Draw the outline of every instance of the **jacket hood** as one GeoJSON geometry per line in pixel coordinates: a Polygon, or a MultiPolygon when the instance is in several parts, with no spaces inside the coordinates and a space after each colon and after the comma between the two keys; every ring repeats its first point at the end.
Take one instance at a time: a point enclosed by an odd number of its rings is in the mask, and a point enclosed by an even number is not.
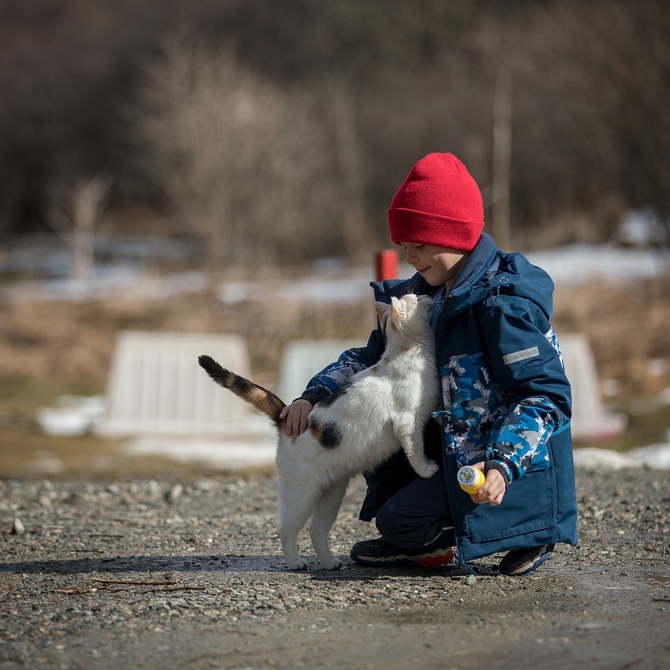
{"type": "MultiPolygon", "coordinates": [[[[545,271],[529,262],[521,253],[508,253],[498,250],[493,240],[488,234],[482,233],[481,238],[471,253],[457,278],[445,303],[444,310],[451,314],[456,314],[488,299],[493,300],[500,294],[529,299],[539,306],[549,319],[553,312],[553,282],[545,271]]],[[[389,280],[382,282],[371,282],[377,299],[412,292],[434,296],[440,287],[430,286],[418,272],[407,280],[389,280]]]]}
{"type": "Polygon", "coordinates": [[[554,283],[545,271],[529,262],[527,258],[520,253],[507,253],[497,249],[491,237],[484,233],[481,240],[469,258],[452,289],[445,308],[454,313],[467,309],[488,299],[494,300],[501,294],[530,300],[540,307],[549,320],[553,312],[553,297],[554,283]]]}

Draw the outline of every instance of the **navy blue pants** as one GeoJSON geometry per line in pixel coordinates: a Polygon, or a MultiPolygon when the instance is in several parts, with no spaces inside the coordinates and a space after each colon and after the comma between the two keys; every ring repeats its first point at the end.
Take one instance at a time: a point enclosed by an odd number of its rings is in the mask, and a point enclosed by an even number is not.
{"type": "Polygon", "coordinates": [[[365,473],[368,489],[360,514],[361,520],[370,521],[376,517],[377,528],[384,539],[404,550],[426,549],[432,550],[455,545],[455,537],[443,466],[441,439],[441,426],[432,421],[425,427],[424,446],[427,457],[441,464],[441,468],[433,477],[426,479],[419,477],[410,465],[404,453],[400,451],[372,472],[365,473]]]}
{"type": "Polygon", "coordinates": [[[446,488],[444,474],[441,469],[430,479],[416,478],[393,495],[377,510],[376,525],[384,540],[404,550],[434,549],[456,545],[452,518],[446,488]]]}

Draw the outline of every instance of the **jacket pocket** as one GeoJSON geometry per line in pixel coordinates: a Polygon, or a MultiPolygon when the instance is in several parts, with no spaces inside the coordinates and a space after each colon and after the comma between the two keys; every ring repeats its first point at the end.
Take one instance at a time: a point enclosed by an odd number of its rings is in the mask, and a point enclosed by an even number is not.
{"type": "MultiPolygon", "coordinates": [[[[487,542],[548,529],[557,523],[557,509],[555,475],[553,468],[527,472],[521,479],[511,482],[501,504],[494,507],[487,505],[472,505],[465,515],[464,531],[471,542],[487,542]]],[[[466,503],[471,501],[465,493],[468,499],[466,503]]]]}

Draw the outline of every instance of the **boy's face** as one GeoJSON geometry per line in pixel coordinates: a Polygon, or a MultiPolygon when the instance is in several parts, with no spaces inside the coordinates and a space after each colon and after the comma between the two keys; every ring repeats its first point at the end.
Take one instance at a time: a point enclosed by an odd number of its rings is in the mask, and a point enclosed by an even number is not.
{"type": "Polygon", "coordinates": [[[445,284],[450,286],[463,264],[465,259],[469,254],[464,251],[429,245],[413,243],[404,243],[400,245],[406,250],[406,262],[413,266],[431,286],[439,286],[445,284]]]}

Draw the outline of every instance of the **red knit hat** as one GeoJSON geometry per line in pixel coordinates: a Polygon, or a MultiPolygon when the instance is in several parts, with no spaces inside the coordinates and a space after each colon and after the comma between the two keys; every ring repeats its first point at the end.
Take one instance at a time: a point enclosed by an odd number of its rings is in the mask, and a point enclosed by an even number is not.
{"type": "Polygon", "coordinates": [[[484,217],[481,193],[476,183],[460,160],[450,153],[432,153],[417,162],[395,195],[388,211],[388,219],[392,241],[397,244],[412,242],[469,251],[473,249],[480,237],[484,226],[484,217]]]}

